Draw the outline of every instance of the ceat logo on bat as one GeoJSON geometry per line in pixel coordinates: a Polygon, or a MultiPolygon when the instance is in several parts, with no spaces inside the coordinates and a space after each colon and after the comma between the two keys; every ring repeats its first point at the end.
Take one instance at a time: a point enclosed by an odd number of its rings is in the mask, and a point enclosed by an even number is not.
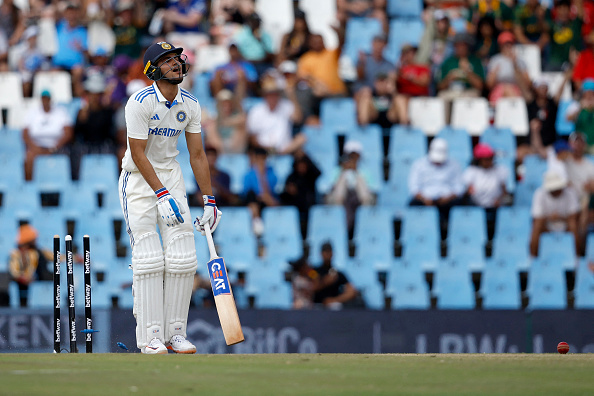
{"type": "Polygon", "coordinates": [[[208,268],[212,287],[214,296],[223,295],[230,295],[230,287],[226,270],[223,259],[221,258],[215,258],[208,263],[208,268]]]}

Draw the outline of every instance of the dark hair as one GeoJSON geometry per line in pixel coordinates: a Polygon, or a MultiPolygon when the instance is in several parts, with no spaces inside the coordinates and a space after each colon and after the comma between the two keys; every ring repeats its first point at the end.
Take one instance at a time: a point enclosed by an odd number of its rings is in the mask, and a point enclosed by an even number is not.
{"type": "Polygon", "coordinates": [[[481,30],[481,26],[485,24],[491,26],[493,33],[493,37],[495,41],[499,34],[499,30],[497,28],[495,23],[495,19],[491,16],[484,16],[479,19],[479,20],[477,24],[476,37],[476,41],[477,45],[481,45],[478,43],[481,43],[484,38],[482,35],[481,30]]]}
{"type": "Polygon", "coordinates": [[[556,0],[554,4],[555,7],[566,6],[569,8],[571,7],[571,1],[569,0],[556,0]]]}

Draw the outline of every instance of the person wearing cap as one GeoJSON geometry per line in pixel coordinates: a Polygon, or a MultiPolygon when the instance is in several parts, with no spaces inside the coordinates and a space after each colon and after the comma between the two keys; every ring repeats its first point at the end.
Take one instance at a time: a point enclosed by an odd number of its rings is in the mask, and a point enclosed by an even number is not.
{"type": "Polygon", "coordinates": [[[541,234],[545,232],[571,232],[574,236],[576,244],[576,254],[579,254],[578,216],[580,207],[578,194],[574,188],[568,185],[568,180],[554,169],[545,171],[542,186],[535,191],[532,202],[531,212],[533,220],[531,237],[530,242],[530,251],[532,256],[537,257],[539,248],[539,239],[541,234]]]}
{"type": "Polygon", "coordinates": [[[440,220],[442,224],[447,223],[450,208],[463,202],[462,198],[465,191],[462,175],[462,171],[460,165],[453,159],[449,158],[447,140],[437,137],[431,141],[428,153],[425,157],[420,158],[413,162],[409,175],[408,182],[409,193],[413,197],[410,203],[413,206],[435,206],[439,209],[440,215],[440,220]]]}
{"type": "Polygon", "coordinates": [[[514,48],[515,38],[511,32],[505,31],[498,35],[497,41],[500,49],[500,53],[492,57],[488,65],[488,71],[486,79],[486,87],[490,90],[489,101],[494,105],[499,98],[506,97],[522,97],[524,92],[530,89],[531,80],[527,71],[527,67],[524,61],[517,58],[514,48]]]}
{"type": "Polygon", "coordinates": [[[250,145],[259,146],[269,151],[281,154],[290,154],[302,146],[305,142],[305,136],[302,132],[293,136],[293,125],[302,122],[302,112],[296,96],[294,84],[286,84],[283,91],[274,77],[266,76],[261,81],[261,91],[264,101],[253,106],[249,111],[247,117],[247,128],[250,145]]]}
{"type": "Polygon", "coordinates": [[[429,87],[431,80],[431,72],[428,66],[416,62],[415,59],[417,51],[417,47],[408,44],[404,44],[401,50],[400,61],[396,69],[396,95],[395,99],[396,117],[399,123],[405,125],[409,124],[408,102],[411,97],[425,96],[429,96],[429,87]]]}
{"type": "Polygon", "coordinates": [[[440,68],[437,79],[438,96],[443,98],[447,102],[448,106],[453,98],[464,97],[476,97],[480,96],[484,86],[485,74],[482,64],[479,58],[471,54],[470,50],[473,45],[473,37],[466,33],[457,33],[454,39],[454,54],[443,62],[440,68]]]}
{"type": "Polygon", "coordinates": [[[336,269],[333,260],[333,248],[331,242],[324,242],[321,247],[321,252],[322,262],[319,267],[314,268],[318,275],[314,280],[314,304],[320,304],[329,309],[341,309],[344,305],[352,302],[357,298],[358,292],[342,271],[336,269]]]}
{"type": "Polygon", "coordinates": [[[270,68],[274,59],[274,49],[272,36],[262,28],[262,22],[260,17],[257,13],[253,13],[247,20],[246,24],[237,31],[233,36],[232,40],[237,46],[244,59],[253,64],[258,72],[258,76],[262,76],[266,69],[270,68]]]}
{"type": "Polygon", "coordinates": [[[193,33],[202,31],[201,24],[207,12],[207,5],[205,0],[179,0],[176,2],[168,2],[168,7],[164,10],[162,19],[163,25],[163,33],[177,32],[180,33],[193,33]]]}
{"type": "Polygon", "coordinates": [[[27,113],[22,134],[26,148],[24,168],[26,180],[31,180],[33,175],[33,167],[35,158],[40,155],[59,153],[66,153],[69,145],[73,137],[73,123],[71,117],[63,107],[59,106],[54,106],[51,99],[51,94],[49,90],[43,90],[41,93],[41,106],[35,106],[27,113]]]}
{"type": "Polygon", "coordinates": [[[229,62],[219,66],[214,71],[210,83],[210,88],[212,95],[216,97],[219,91],[226,89],[232,92],[235,97],[240,100],[249,95],[253,94],[258,78],[258,74],[256,68],[251,63],[244,60],[236,44],[233,43],[229,45],[229,62]]]}
{"type": "Polygon", "coordinates": [[[52,271],[48,270],[48,266],[52,259],[51,253],[37,246],[36,241],[38,234],[37,230],[29,224],[24,224],[19,227],[17,238],[16,237],[17,248],[11,251],[9,258],[8,266],[11,277],[18,284],[19,292],[19,303],[21,307],[26,307],[28,302],[28,290],[31,283],[37,280],[49,280],[53,279],[53,275],[52,271]]]}
{"type": "Polygon", "coordinates": [[[289,32],[284,34],[281,40],[280,49],[278,53],[276,62],[279,63],[289,60],[295,62],[304,54],[309,50],[309,40],[311,33],[307,22],[305,13],[301,10],[297,9],[294,13],[294,22],[292,30],[289,32]]]}
{"type": "Polygon", "coordinates": [[[589,147],[588,151],[593,154],[594,150],[594,79],[588,78],[582,82],[581,97],[579,103],[577,103],[570,105],[566,112],[568,120],[575,122],[575,130],[583,133],[586,135],[587,141],[589,147]]]}
{"type": "Polygon", "coordinates": [[[495,153],[491,146],[485,143],[478,143],[473,150],[474,159],[474,163],[465,170],[463,174],[463,179],[466,190],[472,204],[485,208],[489,211],[493,219],[496,208],[502,205],[507,194],[506,185],[510,171],[507,167],[495,164],[494,159],[495,153]]]}
{"type": "Polygon", "coordinates": [[[515,10],[515,14],[513,31],[517,41],[520,44],[537,44],[541,51],[549,44],[550,40],[551,12],[545,5],[540,4],[540,0],[526,0],[525,4],[518,4],[515,10]]]}
{"type": "Polygon", "coordinates": [[[373,204],[374,197],[369,185],[369,179],[367,175],[359,169],[359,162],[363,154],[363,146],[359,141],[353,140],[349,140],[344,144],[343,151],[343,155],[340,166],[335,175],[332,187],[326,198],[327,203],[333,205],[343,205],[346,211],[347,227],[349,232],[349,236],[352,237],[354,229],[355,215],[357,208],[362,205],[369,205],[373,204]]]}
{"type": "Polygon", "coordinates": [[[166,354],[169,349],[177,353],[194,354],[197,348],[187,339],[187,322],[193,282],[197,266],[194,229],[204,235],[209,231],[214,233],[222,217],[212,190],[208,159],[203,148],[200,104],[194,96],[180,86],[191,69],[183,50],[164,40],[150,45],[144,55],[144,74],[153,84],[133,93],[128,100],[125,109],[127,136],[127,149],[122,160],[122,171],[119,178],[118,191],[126,229],[130,239],[136,327],[136,344],[143,354],[166,354]],[[195,218],[193,227],[182,169],[179,162],[178,138],[185,133],[188,161],[201,192],[204,205],[202,215],[195,218]]]}
{"type": "Polygon", "coordinates": [[[233,94],[230,90],[224,89],[216,94],[216,116],[204,121],[204,128],[206,132],[206,142],[221,153],[245,153],[247,146],[248,138],[246,128],[246,115],[240,101],[233,94]]]}
{"type": "Polygon", "coordinates": [[[571,0],[556,0],[554,7],[554,18],[551,25],[551,37],[550,56],[547,63],[543,66],[546,71],[562,71],[565,65],[571,64],[570,59],[580,51],[583,45],[581,32],[582,32],[584,13],[583,0],[577,0],[574,2],[575,6],[575,13],[571,13],[572,4],[571,0]]]}

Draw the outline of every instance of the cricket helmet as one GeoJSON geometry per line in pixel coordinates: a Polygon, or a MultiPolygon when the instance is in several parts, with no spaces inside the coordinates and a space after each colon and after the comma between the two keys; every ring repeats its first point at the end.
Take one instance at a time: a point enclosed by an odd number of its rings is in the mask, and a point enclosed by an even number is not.
{"type": "Polygon", "coordinates": [[[190,66],[187,62],[187,57],[182,54],[184,48],[180,47],[175,47],[171,44],[167,42],[157,42],[159,43],[152,44],[146,51],[143,58],[144,68],[144,74],[151,80],[158,81],[163,79],[175,84],[179,84],[182,79],[172,79],[165,77],[166,73],[162,73],[161,68],[157,64],[159,60],[165,59],[166,56],[171,54],[171,57],[177,58],[182,68],[182,77],[184,77],[188,74],[190,66]]]}

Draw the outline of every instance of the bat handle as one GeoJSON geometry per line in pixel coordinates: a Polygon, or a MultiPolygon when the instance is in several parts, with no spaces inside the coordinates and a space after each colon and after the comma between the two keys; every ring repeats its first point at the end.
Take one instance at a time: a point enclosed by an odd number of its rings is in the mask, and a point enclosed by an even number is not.
{"type": "Polygon", "coordinates": [[[212,259],[218,257],[215,247],[211,232],[210,227],[208,223],[207,222],[204,226],[205,234],[211,258],[212,259]]]}

